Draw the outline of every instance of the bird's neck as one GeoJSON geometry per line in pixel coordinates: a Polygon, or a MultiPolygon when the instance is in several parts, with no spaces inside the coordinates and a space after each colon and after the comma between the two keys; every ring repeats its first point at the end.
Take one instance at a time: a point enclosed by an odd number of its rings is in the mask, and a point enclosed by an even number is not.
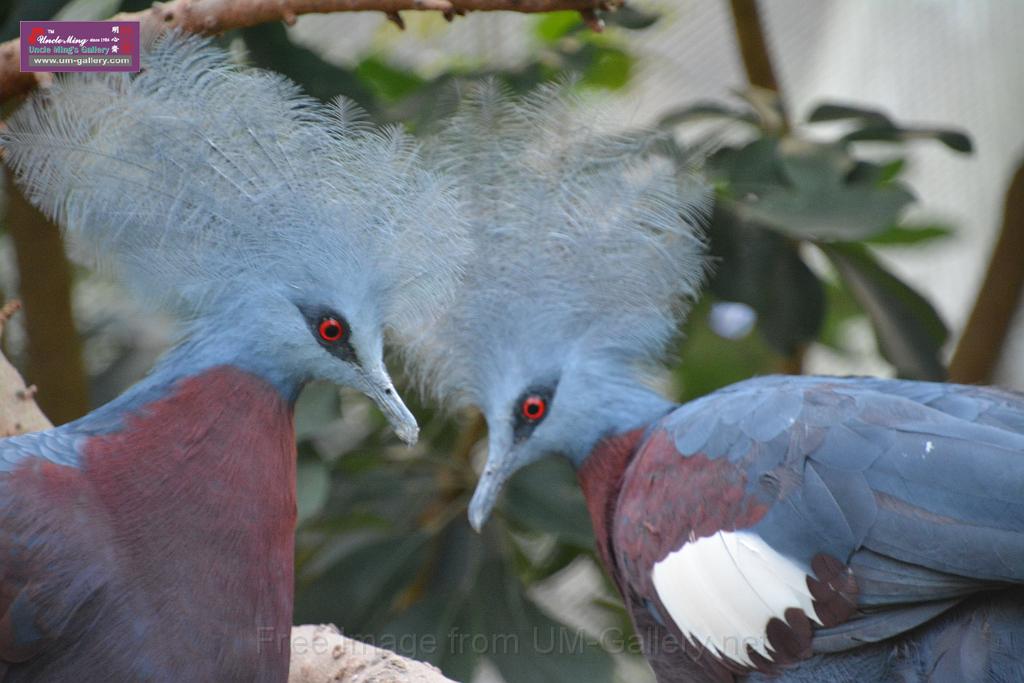
{"type": "Polygon", "coordinates": [[[611,526],[625,471],[634,457],[646,431],[646,427],[638,427],[632,430],[602,439],[584,461],[577,474],[591,519],[599,553],[604,564],[611,570],[615,566],[611,560],[611,526]]]}
{"type": "Polygon", "coordinates": [[[610,524],[622,485],[625,472],[643,441],[649,427],[677,406],[646,387],[636,386],[631,390],[623,390],[623,400],[614,404],[615,416],[607,419],[614,419],[618,428],[605,431],[605,435],[589,450],[577,465],[577,474],[591,518],[599,551],[607,566],[612,567],[609,563],[610,524]]]}
{"type": "Polygon", "coordinates": [[[303,384],[274,372],[273,368],[264,368],[258,359],[253,359],[251,350],[231,340],[210,335],[194,334],[167,351],[146,376],[115,399],[93,411],[77,424],[67,425],[74,430],[94,434],[118,428],[125,416],[133,413],[145,406],[166,396],[180,382],[204,375],[215,368],[231,367],[257,378],[277,391],[286,403],[293,404],[303,384]]]}
{"type": "Polygon", "coordinates": [[[601,441],[648,426],[676,408],[678,404],[668,400],[645,384],[631,381],[620,381],[610,386],[600,383],[592,394],[587,408],[572,424],[571,437],[563,440],[571,446],[563,452],[578,472],[582,469],[598,454],[601,441]]]}

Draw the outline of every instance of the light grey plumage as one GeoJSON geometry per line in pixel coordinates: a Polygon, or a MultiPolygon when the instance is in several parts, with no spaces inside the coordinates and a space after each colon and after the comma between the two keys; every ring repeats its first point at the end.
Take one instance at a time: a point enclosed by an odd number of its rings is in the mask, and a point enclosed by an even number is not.
{"type": "Polygon", "coordinates": [[[603,126],[601,110],[575,99],[565,85],[546,88],[519,102],[490,84],[471,91],[430,147],[430,158],[454,178],[462,190],[474,246],[455,302],[435,321],[404,340],[405,355],[424,389],[454,405],[476,405],[487,417],[491,453],[470,507],[470,519],[477,528],[486,518],[504,481],[518,468],[547,454],[562,453],[578,464],[598,439],[613,429],[629,429],[669,404],[647,386],[647,370],[663,356],[704,273],[703,244],[699,226],[708,207],[708,192],[693,173],[679,173],[666,141],[654,132],[615,133],[603,126]],[[543,401],[549,407],[537,419],[524,419],[528,397],[543,401]]]}
{"type": "Polygon", "coordinates": [[[46,96],[36,97],[11,118],[3,143],[9,161],[31,200],[66,228],[78,246],[115,271],[134,293],[189,318],[217,308],[237,292],[267,282],[356,292],[383,303],[382,313],[386,323],[413,324],[449,293],[459,245],[452,195],[437,175],[423,171],[416,144],[397,128],[381,130],[365,124],[346,101],[325,107],[301,94],[293,82],[270,72],[240,68],[204,40],[171,36],[146,53],[142,74],[94,74],[59,80],[46,96]]]}
{"type": "Polygon", "coordinates": [[[327,107],[302,95],[295,83],[270,72],[238,66],[206,39],[169,34],[144,51],[141,74],[78,74],[58,80],[50,91],[37,94],[8,120],[9,128],[0,139],[6,159],[29,198],[66,230],[79,253],[113,271],[135,296],[182,319],[182,347],[161,371],[181,377],[225,362],[258,373],[290,396],[310,379],[324,379],[363,390],[382,406],[404,439],[415,439],[415,421],[397,397],[381,359],[385,328],[422,328],[451,293],[467,243],[451,184],[424,165],[418,145],[398,128],[380,129],[366,123],[352,105],[340,100],[327,107]],[[342,317],[352,352],[342,359],[315,341],[317,317],[328,314],[342,317]]]}
{"type": "Polygon", "coordinates": [[[549,86],[518,102],[491,83],[473,88],[430,146],[430,158],[452,175],[462,189],[475,247],[456,301],[433,326],[425,328],[405,344],[407,356],[424,389],[442,399],[487,406],[494,386],[507,383],[510,367],[561,369],[573,355],[614,359],[610,366],[638,371],[662,355],[703,275],[703,245],[698,224],[708,207],[708,194],[694,176],[678,174],[657,132],[612,133],[600,108],[573,97],[568,86],[549,86]]]}

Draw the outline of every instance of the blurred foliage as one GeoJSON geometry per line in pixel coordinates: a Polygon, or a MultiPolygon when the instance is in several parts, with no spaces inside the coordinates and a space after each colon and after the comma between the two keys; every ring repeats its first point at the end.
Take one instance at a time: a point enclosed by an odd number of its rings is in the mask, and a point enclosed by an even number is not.
{"type": "MultiPolygon", "coordinates": [[[[918,140],[934,140],[961,154],[971,151],[970,139],[956,130],[902,127],[880,111],[830,102],[816,106],[802,125],[788,127],[774,92],[754,89],[740,95],[741,104],[699,103],[668,112],[659,123],[670,130],[701,125],[706,137],[698,145],[715,148],[706,161],[706,171],[715,188],[715,206],[709,228],[710,252],[717,259],[708,290],[715,299],[749,305],[766,345],[782,356],[795,355],[822,336],[829,311],[827,287],[837,287],[855,305],[840,310],[845,317],[865,315],[872,325],[880,352],[902,378],[944,380],[946,372],[940,354],[949,332],[931,304],[885,267],[871,249],[888,245],[914,246],[950,235],[950,229],[940,225],[921,225],[905,220],[904,213],[915,197],[901,177],[905,167],[905,144],[918,140]],[[815,250],[829,261],[837,278],[829,282],[808,264],[808,255],[815,250]],[[886,147],[881,161],[858,152],[865,141],[886,147]],[[825,121],[839,124],[839,132],[815,130],[825,121]],[[720,124],[707,134],[709,120],[720,124]]],[[[710,388],[701,383],[699,393],[686,392],[690,398],[710,388]]]]}
{"type": "MultiPolygon", "coordinates": [[[[334,622],[350,634],[439,665],[451,678],[468,681],[485,659],[510,683],[549,681],[611,682],[616,670],[596,633],[585,635],[559,622],[559,606],[543,604],[534,588],[575,563],[594,561],[591,528],[572,469],[562,461],[539,462],[516,476],[482,536],[470,530],[465,515],[484,430],[476,415],[446,416],[409,401],[423,428],[419,445],[410,450],[398,444],[381,417],[363,400],[321,384],[306,389],[297,406],[299,527],[297,539],[296,622],[334,622]]],[[[869,320],[882,354],[903,377],[940,378],[945,374],[939,354],[948,332],[929,302],[887,269],[876,250],[892,247],[915,248],[951,234],[947,226],[909,222],[903,215],[915,197],[903,179],[906,144],[931,139],[957,152],[970,151],[970,141],[958,131],[904,127],[880,112],[846,104],[822,103],[800,125],[788,126],[772,93],[752,91],[731,102],[700,103],[669,112],[659,123],[700,150],[712,150],[705,165],[716,196],[708,234],[714,265],[707,292],[691,313],[673,376],[677,398],[687,400],[748,377],[773,371],[814,342],[843,353],[847,326],[856,319],[869,320]]],[[[362,105],[372,119],[422,129],[454,108],[454,81],[495,77],[517,92],[571,76],[580,88],[620,90],[629,84],[637,63],[623,35],[653,26],[659,17],[628,8],[608,16],[609,30],[601,35],[587,30],[576,13],[556,13],[530,19],[531,59],[503,69],[458,63],[439,74],[425,75],[376,53],[341,66],[294,42],[282,24],[264,25],[225,34],[224,44],[244,47],[252,63],[287,74],[318,99],[346,96],[362,105]]],[[[18,19],[53,17],[100,18],[114,11],[144,9],[150,0],[14,0],[0,6],[1,38],[16,36],[18,19]]],[[[609,624],[628,630],[628,621],[610,585],[594,596],[594,606],[609,624]]]]}

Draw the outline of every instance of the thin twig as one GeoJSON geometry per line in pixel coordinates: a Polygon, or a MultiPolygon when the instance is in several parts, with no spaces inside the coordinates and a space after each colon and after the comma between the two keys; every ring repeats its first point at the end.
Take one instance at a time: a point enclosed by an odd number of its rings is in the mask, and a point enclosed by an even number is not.
{"type": "Polygon", "coordinates": [[[736,36],[746,74],[751,85],[774,91],[781,95],[779,83],[774,70],[760,14],[756,0],[731,0],[731,8],[736,36]]]}
{"type": "Polygon", "coordinates": [[[985,277],[979,291],[971,314],[950,363],[949,376],[951,381],[962,383],[989,383],[1000,358],[1015,314],[1024,290],[1024,170],[1023,162],[1015,172],[1006,194],[1002,228],[993,249],[985,277]]]}
{"type": "MultiPolygon", "coordinates": [[[[215,34],[232,29],[250,27],[258,24],[281,21],[292,25],[301,14],[362,11],[380,11],[394,20],[399,11],[438,11],[448,18],[471,11],[510,11],[522,13],[538,13],[558,11],[581,11],[586,18],[598,9],[613,9],[623,4],[624,0],[173,0],[156,4],[148,10],[119,14],[112,18],[119,21],[140,21],[143,35],[151,35],[173,27],[190,33],[215,34]]],[[[12,97],[25,93],[39,85],[37,74],[20,72],[20,51],[19,38],[0,43],[0,103],[12,97]]],[[[593,27],[597,21],[588,21],[593,27]]]]}
{"type": "MultiPolygon", "coordinates": [[[[758,7],[757,0],[731,0],[730,4],[737,44],[749,84],[754,88],[760,88],[775,91],[779,103],[780,133],[785,133],[791,128],[785,108],[783,96],[773,64],[763,23],[758,7]]],[[[781,359],[777,370],[786,374],[802,374],[806,349],[806,345],[802,345],[792,353],[781,359]]],[[[791,239],[789,243],[796,249],[797,242],[791,239]]]]}
{"type": "MultiPolygon", "coordinates": [[[[32,386],[27,386],[15,368],[0,354],[0,439],[22,433],[47,429],[52,426],[35,402],[36,388],[32,386]]],[[[20,302],[13,300],[0,307],[0,335],[8,320],[21,308],[20,302]]]]}
{"type": "Polygon", "coordinates": [[[7,229],[14,251],[17,272],[21,274],[19,294],[24,305],[24,323],[27,340],[26,374],[40,389],[40,406],[50,418],[60,424],[81,416],[89,410],[89,396],[87,376],[82,354],[82,342],[76,331],[72,302],[73,268],[67,259],[60,229],[28,202],[20,188],[16,187],[10,173],[7,177],[7,229]]]}

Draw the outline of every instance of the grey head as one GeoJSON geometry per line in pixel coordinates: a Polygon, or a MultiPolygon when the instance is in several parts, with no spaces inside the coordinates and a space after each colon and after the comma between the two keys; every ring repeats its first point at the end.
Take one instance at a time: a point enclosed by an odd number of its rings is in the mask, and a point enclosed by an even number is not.
{"type": "Polygon", "coordinates": [[[474,246],[454,301],[437,320],[403,341],[405,359],[424,389],[452,406],[476,405],[487,419],[489,438],[488,460],[470,506],[470,520],[478,530],[489,514],[504,483],[516,470],[546,455],[560,454],[579,465],[603,436],[635,428],[668,409],[670,404],[649,387],[649,373],[663,354],[704,274],[704,246],[698,226],[708,208],[708,192],[691,172],[678,172],[665,139],[652,132],[612,133],[601,130],[601,110],[575,101],[563,87],[547,88],[522,101],[514,101],[493,85],[484,85],[464,97],[459,110],[431,144],[430,152],[462,188],[474,246]]]}
{"type": "Polygon", "coordinates": [[[422,163],[419,147],[397,130],[372,128],[343,101],[325,107],[301,95],[293,82],[273,73],[240,67],[206,40],[171,34],[147,48],[141,74],[88,74],[65,78],[33,98],[12,117],[0,143],[27,196],[65,229],[78,255],[107,268],[149,306],[170,313],[182,322],[184,353],[172,353],[167,360],[196,369],[226,362],[260,374],[292,397],[306,381],[321,379],[362,390],[380,406],[402,439],[413,443],[418,433],[416,422],[394,389],[381,357],[386,328],[421,327],[453,289],[464,239],[453,191],[422,163]]]}

